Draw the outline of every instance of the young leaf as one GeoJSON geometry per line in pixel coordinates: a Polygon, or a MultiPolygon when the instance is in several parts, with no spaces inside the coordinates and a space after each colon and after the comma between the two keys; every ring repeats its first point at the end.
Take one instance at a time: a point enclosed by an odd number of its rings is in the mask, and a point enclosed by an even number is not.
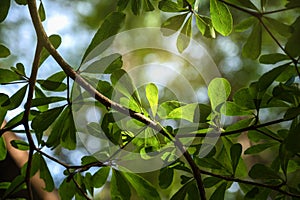
{"type": "Polygon", "coordinates": [[[179,30],[187,16],[187,13],[181,15],[177,15],[169,18],[164,22],[163,22],[161,26],[161,30],[163,34],[163,35],[168,36],[175,33],[175,32],[179,30]]]}
{"type": "Polygon", "coordinates": [[[225,196],[226,186],[227,188],[227,184],[228,183],[224,182],[222,184],[218,186],[212,195],[211,194],[210,200],[223,200],[225,196]]]}
{"type": "Polygon", "coordinates": [[[260,23],[257,22],[252,31],[246,42],[243,47],[242,51],[242,55],[247,58],[254,59],[255,59],[260,55],[261,51],[262,33],[262,29],[260,23]]]}
{"type": "Polygon", "coordinates": [[[10,54],[10,50],[5,46],[1,44],[0,45],[0,58],[5,58],[9,56],[10,54]]]}
{"type": "MultiPolygon", "coordinates": [[[[60,46],[61,42],[61,37],[58,35],[54,35],[56,34],[49,36],[50,43],[52,44],[55,49],[56,49],[60,46]]],[[[41,52],[40,60],[39,62],[39,66],[41,66],[44,61],[49,57],[50,54],[44,47],[41,52]]]]}
{"type": "Polygon", "coordinates": [[[7,16],[10,6],[10,0],[1,0],[0,3],[0,23],[4,21],[7,16]]]}
{"type": "Polygon", "coordinates": [[[2,161],[6,158],[7,152],[7,151],[5,143],[2,136],[1,138],[0,136],[0,161],[2,161]]]}
{"type": "Polygon", "coordinates": [[[124,172],[122,173],[127,180],[136,191],[139,197],[145,200],[160,200],[160,198],[159,194],[154,186],[139,175],[127,172],[124,172]]]}
{"type": "Polygon", "coordinates": [[[233,174],[235,174],[236,169],[238,165],[241,155],[242,151],[242,145],[238,143],[237,143],[233,145],[232,145],[230,149],[230,153],[231,161],[232,166],[233,174]]]}
{"type": "MultiPolygon", "coordinates": [[[[107,16],[101,26],[96,33],[93,38],[86,51],[83,56],[82,61],[83,62],[87,56],[93,49],[99,45],[104,41],[110,37],[113,36],[118,33],[118,32],[125,20],[125,14],[124,14],[120,12],[113,12],[107,16]]],[[[105,46],[102,50],[104,51],[106,48],[105,46]]],[[[104,44],[108,46],[110,44],[104,44]]],[[[102,52],[97,52],[99,53],[98,55],[102,52]]]]}
{"type": "Polygon", "coordinates": [[[41,0],[38,10],[39,16],[42,22],[45,21],[46,17],[46,15],[44,7],[42,2],[41,0]]]}
{"type": "Polygon", "coordinates": [[[158,89],[155,84],[151,83],[146,86],[146,96],[150,106],[152,113],[153,119],[156,115],[158,104],[158,97],[159,99],[158,93],[158,89]]]}
{"type": "Polygon", "coordinates": [[[289,57],[287,55],[279,53],[272,53],[274,54],[270,54],[262,55],[259,60],[261,62],[259,63],[268,64],[276,64],[278,62],[285,60],[289,60],[289,57]]]}
{"type": "Polygon", "coordinates": [[[194,122],[194,117],[195,111],[198,105],[197,103],[191,103],[193,104],[189,104],[176,108],[169,113],[166,118],[171,119],[184,119],[191,122],[194,122]]]}
{"type": "Polygon", "coordinates": [[[218,106],[223,103],[225,103],[230,94],[231,90],[231,88],[230,84],[226,79],[222,78],[215,78],[209,83],[208,90],[208,95],[210,99],[211,105],[213,110],[216,110],[217,106],[218,106]]]}
{"type": "Polygon", "coordinates": [[[122,173],[114,169],[112,169],[112,175],[110,184],[111,188],[111,198],[114,200],[130,200],[131,194],[130,188],[128,183],[126,179],[123,177],[122,173]]]}
{"type": "Polygon", "coordinates": [[[2,105],[5,109],[10,110],[12,110],[20,106],[25,96],[27,88],[27,85],[25,85],[14,94],[11,96],[9,100],[5,101],[2,105]]]}
{"type": "Polygon", "coordinates": [[[160,168],[159,175],[159,186],[163,189],[164,189],[168,188],[171,184],[173,180],[174,173],[174,169],[169,167],[165,167],[161,169],[160,168]]]}
{"type": "Polygon", "coordinates": [[[12,146],[19,150],[25,150],[25,151],[29,150],[29,144],[27,142],[20,140],[13,140],[10,142],[12,146]]]}
{"type": "Polygon", "coordinates": [[[229,35],[231,33],[233,25],[233,21],[232,16],[227,6],[223,3],[217,0],[210,0],[210,11],[212,23],[214,28],[220,33],[225,36],[229,35]]]}
{"type": "Polygon", "coordinates": [[[249,176],[254,179],[281,179],[281,177],[275,172],[270,168],[262,164],[255,164],[251,169],[249,172],[249,176]]]}
{"type": "Polygon", "coordinates": [[[190,16],[185,23],[177,39],[177,48],[180,53],[182,53],[188,46],[189,45],[192,34],[191,25],[192,17],[190,16]]]}
{"type": "Polygon", "coordinates": [[[256,154],[261,152],[279,143],[273,142],[269,142],[267,143],[266,143],[254,145],[248,148],[244,153],[245,154],[256,154]]]}
{"type": "Polygon", "coordinates": [[[110,168],[108,167],[103,167],[95,173],[92,177],[92,181],[93,185],[95,188],[99,188],[103,186],[107,180],[110,170],[110,168]]]}

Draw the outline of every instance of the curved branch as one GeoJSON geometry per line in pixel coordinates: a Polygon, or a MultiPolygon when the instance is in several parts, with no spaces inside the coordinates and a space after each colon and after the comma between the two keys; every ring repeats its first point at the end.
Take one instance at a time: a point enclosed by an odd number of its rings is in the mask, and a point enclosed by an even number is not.
{"type": "MultiPolygon", "coordinates": [[[[41,23],[39,16],[37,12],[37,8],[35,0],[28,0],[28,5],[30,13],[35,29],[38,39],[42,42],[44,46],[47,50],[61,67],[67,75],[75,81],[88,92],[92,95],[94,95],[96,100],[97,100],[105,106],[113,109],[117,111],[133,118],[141,122],[155,130],[159,132],[166,137],[169,138],[169,134],[163,129],[160,126],[157,122],[153,121],[142,114],[126,108],[119,104],[111,100],[102,94],[93,87],[72,68],[61,56],[52,45],[48,38],[48,37],[41,23]]],[[[188,152],[187,154],[184,147],[181,142],[176,142],[177,146],[182,152],[185,158],[191,166],[193,173],[194,177],[197,181],[198,189],[202,198],[202,200],[206,199],[204,187],[202,181],[200,172],[197,166],[188,152]]]]}

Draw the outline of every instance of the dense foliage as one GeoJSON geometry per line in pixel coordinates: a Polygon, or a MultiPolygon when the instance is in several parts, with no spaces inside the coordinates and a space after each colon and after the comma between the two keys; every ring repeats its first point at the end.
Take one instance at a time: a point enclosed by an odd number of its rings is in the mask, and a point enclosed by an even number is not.
{"type": "MultiPolygon", "coordinates": [[[[10,142],[14,148],[29,152],[28,163],[23,166],[20,174],[11,182],[0,182],[0,188],[5,190],[3,199],[9,198],[16,192],[25,188],[31,198],[30,178],[39,171],[41,179],[45,181],[45,190],[50,192],[56,189],[47,160],[49,159],[65,168],[64,174],[65,178],[58,188],[61,199],[87,199],[96,198],[95,188],[100,188],[109,184],[111,199],[213,199],[235,198],[254,199],[300,199],[300,144],[300,91],[299,87],[300,31],[299,0],[288,0],[283,7],[269,9],[267,1],[253,2],[249,0],[209,0],[209,10],[199,7],[200,0],[119,0],[114,11],[108,14],[83,54],[81,63],[85,63],[91,53],[100,45],[109,38],[104,49],[112,43],[111,37],[121,32],[127,17],[132,15],[139,16],[152,12],[169,13],[161,25],[163,35],[167,36],[177,34],[175,42],[179,53],[184,53],[190,44],[193,36],[199,33],[210,40],[220,37],[230,37],[234,29],[235,35],[245,34],[240,37],[243,43],[242,54],[244,60],[251,59],[262,64],[269,65],[269,70],[245,87],[232,91],[233,86],[224,78],[216,78],[210,81],[207,91],[210,102],[208,104],[181,102],[166,88],[152,82],[137,88],[124,67],[121,54],[112,54],[99,61],[97,67],[91,65],[84,69],[71,67],[56,50],[61,45],[61,37],[57,35],[48,36],[41,23],[46,20],[46,8],[40,0],[38,8],[34,0],[0,0],[0,22],[4,22],[12,3],[28,7],[37,37],[34,57],[30,74],[26,74],[24,64],[18,63],[12,68],[0,65],[0,87],[15,84],[21,87],[10,96],[0,92],[0,123],[2,123],[7,113],[21,106],[25,99],[24,110],[9,121],[0,131],[1,136],[9,130],[26,134],[27,141],[15,140],[10,142]],[[120,149],[111,154],[111,147],[82,157],[80,165],[73,165],[59,159],[44,150],[48,148],[54,152],[60,149],[76,150],[81,146],[77,132],[83,132],[96,138],[108,140],[110,144],[120,149]],[[129,161],[136,159],[126,155],[117,156],[124,149],[138,154],[139,159],[151,165],[148,161],[157,156],[166,164],[156,171],[140,173],[118,164],[118,159],[129,161]],[[89,103],[96,106],[101,112],[101,121],[84,124],[87,128],[83,130],[76,123],[74,113],[89,103]],[[60,67],[60,71],[44,79],[36,78],[47,57],[53,57],[60,67]],[[242,13],[237,23],[233,17],[234,13],[242,13]],[[243,162],[247,157],[252,156],[256,162],[243,162]],[[264,45],[264,38],[273,43],[264,45]],[[231,192],[227,189],[236,187],[236,192],[231,192]],[[267,114],[271,115],[266,120],[261,118],[267,114]],[[200,154],[204,149],[208,149],[205,155],[200,154]],[[207,138],[215,139],[213,145],[207,138]],[[291,18],[284,18],[288,11],[291,18]],[[232,119],[224,124],[223,119],[232,119]],[[164,126],[165,121],[173,122],[164,126]]],[[[2,60],[9,56],[12,49],[8,49],[4,44],[0,44],[0,56],[2,60]]],[[[0,142],[0,159],[5,160],[7,153],[6,145],[2,136],[0,142]]]]}

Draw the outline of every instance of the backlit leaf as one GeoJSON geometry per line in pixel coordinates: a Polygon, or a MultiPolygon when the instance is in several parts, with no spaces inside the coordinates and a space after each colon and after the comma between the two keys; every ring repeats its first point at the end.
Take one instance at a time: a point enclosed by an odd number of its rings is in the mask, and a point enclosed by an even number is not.
{"type": "Polygon", "coordinates": [[[235,32],[243,32],[247,30],[254,24],[255,24],[256,20],[257,19],[253,17],[249,17],[242,21],[234,27],[235,32]]]}
{"type": "Polygon", "coordinates": [[[166,36],[173,34],[177,31],[179,30],[187,16],[187,13],[185,14],[178,15],[168,18],[166,21],[162,23],[161,28],[162,33],[166,36]]]}
{"type": "Polygon", "coordinates": [[[195,111],[198,105],[199,104],[194,103],[192,104],[188,104],[177,108],[173,110],[168,114],[167,118],[172,119],[183,119],[187,120],[191,122],[194,122],[194,117],[195,111]]]}
{"type": "Polygon", "coordinates": [[[7,83],[11,83],[9,82],[20,80],[22,79],[21,76],[18,75],[14,72],[10,70],[6,69],[1,69],[0,67],[0,84],[7,83]]]}
{"type": "Polygon", "coordinates": [[[210,0],[210,11],[212,23],[214,28],[220,33],[225,36],[229,35],[231,33],[233,25],[233,21],[232,16],[227,6],[223,3],[217,0],[210,0]]]}
{"type": "Polygon", "coordinates": [[[184,8],[177,3],[170,0],[162,0],[161,2],[160,0],[158,7],[161,11],[168,12],[179,12],[188,11],[188,9],[186,8],[184,8]]]}
{"type": "Polygon", "coordinates": [[[230,84],[226,79],[222,78],[215,78],[209,83],[208,90],[208,95],[210,99],[211,105],[213,110],[216,110],[217,106],[218,106],[223,103],[225,103],[230,94],[231,90],[231,88],[230,84]]]}
{"type": "Polygon", "coordinates": [[[151,83],[146,86],[146,96],[150,106],[152,112],[152,116],[155,117],[156,115],[158,104],[158,97],[159,99],[158,93],[158,89],[155,84],[151,83]]]}
{"type": "Polygon", "coordinates": [[[180,53],[182,53],[188,46],[189,45],[192,34],[191,29],[191,25],[192,17],[190,16],[185,23],[177,39],[177,48],[180,53]]]}

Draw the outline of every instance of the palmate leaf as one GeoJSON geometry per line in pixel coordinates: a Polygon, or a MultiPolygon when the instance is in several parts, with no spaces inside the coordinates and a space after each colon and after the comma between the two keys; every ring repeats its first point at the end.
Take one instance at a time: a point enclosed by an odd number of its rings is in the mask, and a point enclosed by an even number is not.
{"type": "Polygon", "coordinates": [[[259,59],[260,63],[267,64],[275,64],[281,61],[285,60],[289,60],[289,57],[287,55],[279,53],[272,53],[274,54],[270,54],[262,55],[259,59]]]}
{"type": "Polygon", "coordinates": [[[217,0],[210,0],[210,11],[212,23],[214,28],[220,33],[225,36],[229,35],[231,33],[233,26],[233,21],[232,16],[227,6],[223,3],[217,0]]]}
{"type": "Polygon", "coordinates": [[[110,171],[110,168],[108,167],[103,167],[97,171],[92,177],[92,181],[93,185],[95,188],[99,188],[103,186],[106,182],[110,171]]]}
{"type": "Polygon", "coordinates": [[[215,38],[216,36],[215,30],[212,24],[212,22],[210,18],[205,16],[200,16],[202,15],[195,14],[196,19],[196,23],[197,27],[203,36],[207,37],[208,38],[215,38]]]}

